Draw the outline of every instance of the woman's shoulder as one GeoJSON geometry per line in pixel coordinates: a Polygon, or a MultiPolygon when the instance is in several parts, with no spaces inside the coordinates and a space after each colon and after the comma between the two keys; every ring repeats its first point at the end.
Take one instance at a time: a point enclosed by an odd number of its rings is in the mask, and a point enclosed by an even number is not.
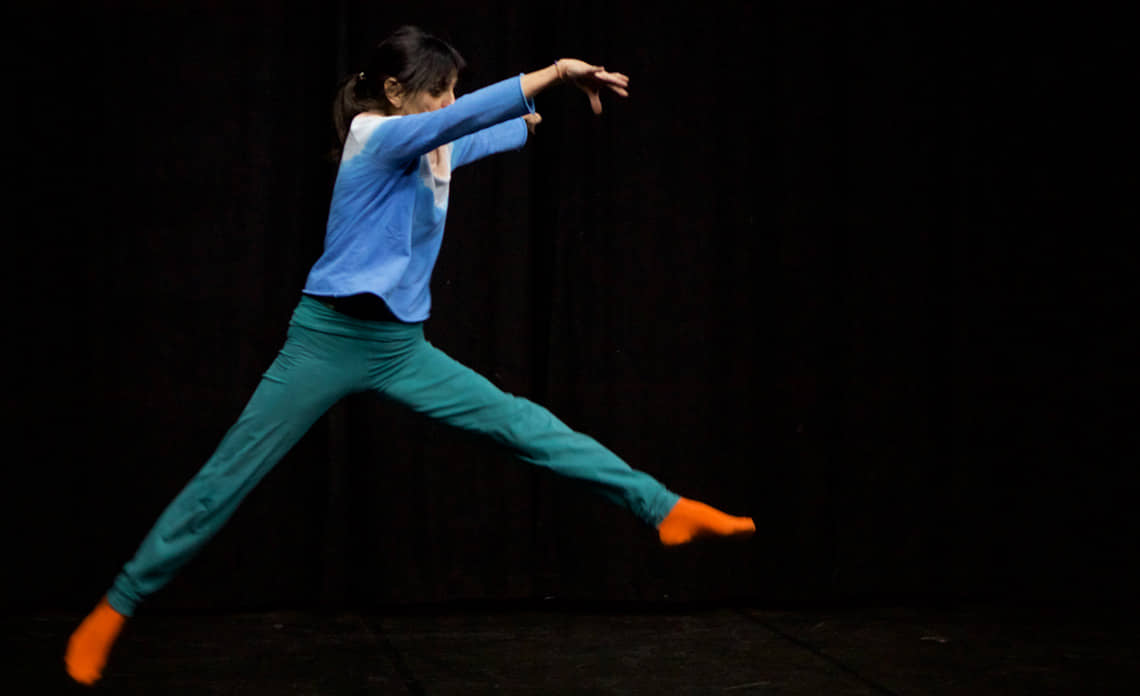
{"type": "Polygon", "coordinates": [[[366,151],[373,152],[378,148],[382,147],[381,139],[375,138],[377,130],[385,123],[390,123],[400,117],[399,115],[390,115],[377,112],[362,112],[352,117],[349,127],[348,137],[344,139],[344,149],[341,157],[342,161],[347,161],[366,151]]]}
{"type": "Polygon", "coordinates": [[[381,124],[392,119],[399,118],[399,115],[386,115],[376,112],[362,112],[355,115],[350,124],[350,131],[371,131],[381,124]]]}
{"type": "Polygon", "coordinates": [[[350,123],[345,145],[345,150],[352,155],[359,153],[377,130],[383,123],[399,116],[390,116],[374,112],[362,112],[355,115],[350,123]]]}
{"type": "Polygon", "coordinates": [[[363,111],[356,114],[353,118],[354,122],[357,119],[384,119],[397,118],[399,115],[388,115],[378,111],[363,111]]]}

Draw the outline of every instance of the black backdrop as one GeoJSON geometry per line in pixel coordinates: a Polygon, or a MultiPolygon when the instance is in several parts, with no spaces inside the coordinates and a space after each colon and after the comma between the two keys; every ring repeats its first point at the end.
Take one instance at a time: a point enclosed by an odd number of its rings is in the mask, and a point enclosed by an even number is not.
{"type": "Polygon", "coordinates": [[[8,606],[86,608],[99,596],[168,501],[205,461],[275,355],[309,267],[319,254],[332,179],[329,105],[337,78],[357,68],[366,46],[400,23],[417,23],[452,40],[470,61],[461,92],[571,55],[629,73],[633,95],[594,119],[579,94],[557,90],[537,98],[544,121],[527,148],[455,173],[446,242],[435,274],[429,340],[511,392],[532,398],[679,492],[755,518],[761,531],[749,544],[665,553],[631,516],[499,451],[360,395],[337,405],[254,491],[219,537],[147,607],[235,609],[537,598],[638,600],[747,598],[759,602],[879,597],[1121,598],[1134,583],[1135,368],[1133,254],[1111,231],[1134,233],[1135,166],[1129,155],[1124,23],[1116,19],[960,4],[507,2],[172,3],[103,1],[12,15],[9,164],[20,183],[9,189],[7,538],[13,563],[5,574],[8,606]]]}

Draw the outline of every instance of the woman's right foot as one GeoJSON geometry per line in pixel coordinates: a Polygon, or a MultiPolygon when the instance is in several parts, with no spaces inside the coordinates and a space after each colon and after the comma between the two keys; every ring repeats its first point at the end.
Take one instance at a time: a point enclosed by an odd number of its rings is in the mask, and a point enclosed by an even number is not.
{"type": "Polygon", "coordinates": [[[682,497],[667,516],[657,527],[661,543],[666,546],[679,546],[700,538],[715,537],[735,537],[746,538],[755,533],[755,524],[751,518],[731,516],[703,503],[682,497]]]}
{"type": "Polygon", "coordinates": [[[104,596],[95,608],[71,635],[65,656],[65,662],[68,674],[76,681],[85,685],[92,685],[99,680],[111,649],[126,621],[126,617],[113,609],[104,596]]]}

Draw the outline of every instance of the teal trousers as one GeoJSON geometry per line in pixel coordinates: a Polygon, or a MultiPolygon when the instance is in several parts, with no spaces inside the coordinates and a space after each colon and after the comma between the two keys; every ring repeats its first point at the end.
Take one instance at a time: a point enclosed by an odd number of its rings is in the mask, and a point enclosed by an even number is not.
{"type": "Polygon", "coordinates": [[[422,324],[361,320],[339,313],[314,298],[303,296],[290,322],[286,341],[241,414],[209,460],[162,513],[133,556],[120,571],[106,595],[112,608],[129,617],[143,600],[164,586],[224,525],[244,498],[328,409],[347,394],[372,391],[429,418],[490,438],[520,459],[579,481],[654,527],[667,515],[679,498],[651,476],[632,468],[592,438],[570,429],[542,406],[502,391],[479,374],[450,358],[425,340],[422,324]]]}

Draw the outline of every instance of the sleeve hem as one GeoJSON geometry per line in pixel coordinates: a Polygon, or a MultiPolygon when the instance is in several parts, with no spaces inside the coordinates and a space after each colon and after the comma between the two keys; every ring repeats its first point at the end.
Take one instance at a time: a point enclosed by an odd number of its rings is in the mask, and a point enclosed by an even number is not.
{"type": "Polygon", "coordinates": [[[527,108],[529,113],[535,113],[536,109],[533,98],[527,98],[522,90],[522,78],[524,74],[520,72],[517,84],[519,89],[519,94],[527,108]]]}

